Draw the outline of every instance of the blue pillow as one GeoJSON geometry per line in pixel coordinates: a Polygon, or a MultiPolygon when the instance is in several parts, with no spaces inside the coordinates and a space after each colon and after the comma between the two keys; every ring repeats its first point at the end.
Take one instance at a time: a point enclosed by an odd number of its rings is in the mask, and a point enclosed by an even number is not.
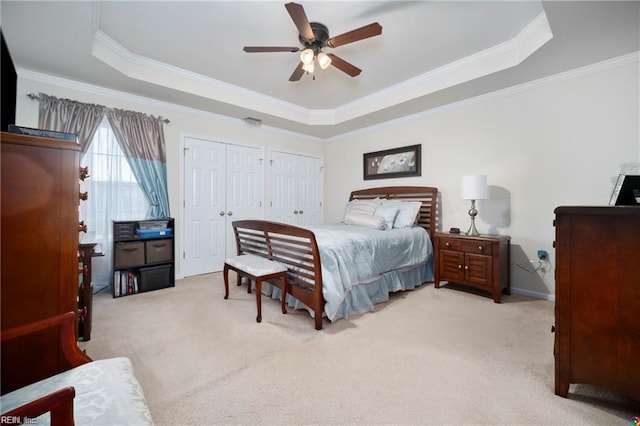
{"type": "Polygon", "coordinates": [[[393,227],[396,228],[412,227],[417,223],[418,215],[422,202],[399,202],[399,210],[397,215],[395,219],[393,227]]]}
{"type": "Polygon", "coordinates": [[[384,218],[386,226],[386,229],[392,229],[394,225],[394,222],[399,211],[400,203],[390,203],[386,202],[388,203],[384,203],[377,207],[374,214],[377,216],[380,216],[384,218]]]}

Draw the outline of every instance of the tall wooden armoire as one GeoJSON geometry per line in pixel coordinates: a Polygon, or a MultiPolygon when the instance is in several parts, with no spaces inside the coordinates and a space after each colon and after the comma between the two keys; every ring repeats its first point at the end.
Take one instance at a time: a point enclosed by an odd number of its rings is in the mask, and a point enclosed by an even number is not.
{"type": "Polygon", "coordinates": [[[576,207],[569,206],[555,208],[556,254],[555,360],[555,394],[566,397],[571,383],[581,383],[602,386],[640,401],[640,207],[576,207]]]}
{"type": "MultiPolygon", "coordinates": [[[[76,142],[17,134],[1,133],[1,284],[1,326],[3,330],[78,309],[78,269],[80,173],[80,145],[76,142]]],[[[2,345],[2,395],[27,383],[38,380],[67,367],[59,353],[56,330],[49,330],[29,340],[21,340],[2,345]]]]}

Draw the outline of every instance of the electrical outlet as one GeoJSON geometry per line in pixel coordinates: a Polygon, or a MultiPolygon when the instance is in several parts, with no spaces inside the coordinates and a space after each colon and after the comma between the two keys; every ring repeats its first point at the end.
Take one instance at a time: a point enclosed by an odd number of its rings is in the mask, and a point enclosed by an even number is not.
{"type": "Polygon", "coordinates": [[[538,250],[537,253],[538,259],[541,261],[546,261],[549,259],[548,252],[544,250],[538,250]]]}

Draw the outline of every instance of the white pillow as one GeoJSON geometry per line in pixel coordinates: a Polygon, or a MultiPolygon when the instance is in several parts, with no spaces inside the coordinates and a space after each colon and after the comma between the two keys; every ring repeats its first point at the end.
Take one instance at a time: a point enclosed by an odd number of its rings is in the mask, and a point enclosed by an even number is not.
{"type": "Polygon", "coordinates": [[[414,226],[417,221],[420,208],[422,204],[421,202],[401,202],[398,213],[395,219],[393,227],[396,228],[410,227],[414,226]]]}
{"type": "Polygon", "coordinates": [[[343,223],[350,225],[356,225],[381,230],[385,230],[387,225],[384,217],[374,215],[370,214],[356,213],[351,212],[351,213],[346,214],[343,223]]]}
{"type": "Polygon", "coordinates": [[[374,215],[384,217],[386,225],[386,229],[392,229],[394,224],[395,219],[399,211],[400,203],[396,202],[397,203],[389,202],[383,202],[377,208],[374,215]]]}
{"type": "Polygon", "coordinates": [[[381,201],[379,198],[369,200],[356,200],[350,201],[347,205],[345,212],[345,216],[350,213],[358,213],[374,215],[376,208],[380,205],[381,201]]]}

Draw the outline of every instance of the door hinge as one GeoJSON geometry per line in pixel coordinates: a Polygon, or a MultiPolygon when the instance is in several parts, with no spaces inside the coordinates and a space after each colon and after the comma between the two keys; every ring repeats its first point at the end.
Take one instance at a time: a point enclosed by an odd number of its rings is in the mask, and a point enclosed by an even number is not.
{"type": "Polygon", "coordinates": [[[270,165],[273,166],[274,160],[272,160],[274,159],[270,160],[270,165]]]}
{"type": "Polygon", "coordinates": [[[183,252],[183,259],[186,259],[186,254],[187,253],[183,252]]]}
{"type": "Polygon", "coordinates": [[[260,165],[264,165],[263,164],[264,159],[263,158],[259,158],[259,161],[260,165]]]}

